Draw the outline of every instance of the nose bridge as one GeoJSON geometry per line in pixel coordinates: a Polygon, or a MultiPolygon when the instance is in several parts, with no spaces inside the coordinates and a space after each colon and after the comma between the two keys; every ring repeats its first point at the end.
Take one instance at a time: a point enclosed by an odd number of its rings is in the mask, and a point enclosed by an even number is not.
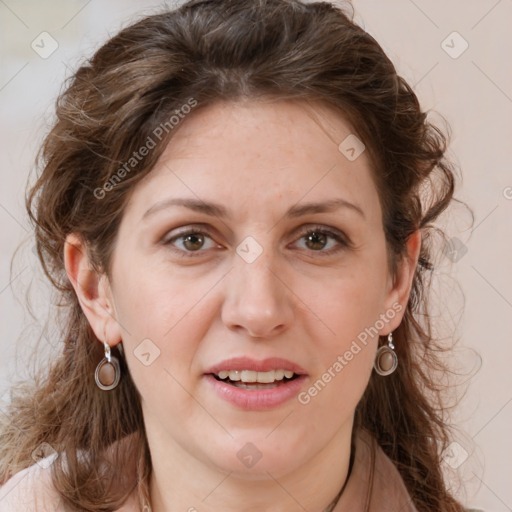
{"type": "MultiPolygon", "coordinates": [[[[229,328],[244,328],[252,336],[267,336],[290,322],[292,315],[292,307],[287,296],[286,287],[277,276],[279,272],[275,270],[277,259],[270,248],[266,247],[254,260],[245,257],[244,252],[237,254],[234,263],[234,268],[230,273],[223,313],[223,320],[229,328]]],[[[242,243],[238,249],[248,249],[242,243]]]]}
{"type": "Polygon", "coordinates": [[[248,262],[241,257],[237,263],[238,277],[243,284],[242,290],[250,294],[251,300],[259,299],[264,300],[275,299],[276,293],[279,293],[277,279],[274,271],[271,270],[273,263],[275,266],[275,258],[271,253],[271,249],[267,249],[252,262],[248,262]]]}

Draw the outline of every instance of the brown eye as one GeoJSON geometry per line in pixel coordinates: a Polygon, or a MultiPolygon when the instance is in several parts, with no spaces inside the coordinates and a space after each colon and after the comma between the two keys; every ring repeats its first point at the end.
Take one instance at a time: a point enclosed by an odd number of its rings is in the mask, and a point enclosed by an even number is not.
{"type": "Polygon", "coordinates": [[[327,230],[319,227],[320,228],[311,228],[307,231],[303,233],[299,240],[304,240],[305,249],[315,252],[323,256],[328,256],[344,249],[350,247],[350,242],[345,238],[341,232],[327,230]]]}
{"type": "Polygon", "coordinates": [[[164,241],[163,244],[172,248],[172,250],[180,256],[198,256],[208,249],[218,247],[209,235],[208,235],[203,231],[199,230],[189,229],[188,231],[184,231],[164,241]],[[210,241],[208,246],[208,240],[210,241]]]}
{"type": "Polygon", "coordinates": [[[205,237],[201,234],[193,233],[185,236],[182,236],[183,242],[184,247],[191,251],[195,251],[201,248],[204,244],[204,239],[205,237]]]}
{"type": "Polygon", "coordinates": [[[320,250],[324,248],[327,243],[327,237],[324,233],[316,232],[312,232],[305,235],[306,243],[309,249],[316,250],[320,250]]]}

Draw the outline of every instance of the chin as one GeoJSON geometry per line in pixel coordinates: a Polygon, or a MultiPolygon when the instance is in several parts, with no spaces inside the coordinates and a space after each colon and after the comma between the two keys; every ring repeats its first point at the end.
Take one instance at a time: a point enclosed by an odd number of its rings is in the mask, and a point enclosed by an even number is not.
{"type": "Polygon", "coordinates": [[[286,446],[275,440],[264,439],[268,434],[268,430],[262,435],[246,435],[236,440],[230,440],[230,444],[213,451],[209,450],[207,456],[210,465],[214,466],[219,470],[245,479],[262,480],[268,480],[270,473],[273,477],[277,478],[292,471],[294,467],[301,465],[301,460],[306,459],[306,454],[301,453],[295,445],[286,446]]]}

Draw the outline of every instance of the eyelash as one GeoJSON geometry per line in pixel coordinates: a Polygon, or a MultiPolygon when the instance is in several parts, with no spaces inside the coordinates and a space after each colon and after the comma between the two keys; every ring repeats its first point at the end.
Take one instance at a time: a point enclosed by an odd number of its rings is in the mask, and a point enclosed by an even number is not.
{"type": "MultiPolygon", "coordinates": [[[[298,239],[299,240],[313,233],[325,235],[332,238],[338,242],[341,246],[327,251],[319,250],[309,250],[310,252],[317,253],[322,257],[330,256],[352,246],[351,242],[340,232],[334,231],[318,226],[314,226],[301,233],[298,239]]],[[[181,257],[198,257],[205,251],[200,249],[196,251],[190,251],[174,248],[172,242],[189,235],[199,234],[206,235],[210,238],[213,238],[207,228],[200,228],[190,227],[175,235],[171,238],[163,242],[164,245],[168,246],[181,257]]]]}

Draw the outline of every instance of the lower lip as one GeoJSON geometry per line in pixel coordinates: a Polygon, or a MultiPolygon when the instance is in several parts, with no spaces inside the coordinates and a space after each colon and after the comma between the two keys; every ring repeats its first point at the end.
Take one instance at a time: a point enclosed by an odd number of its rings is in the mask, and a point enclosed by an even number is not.
{"type": "Polygon", "coordinates": [[[207,381],[221,398],[240,408],[247,410],[266,410],[274,408],[290,400],[298,395],[306,379],[305,375],[300,376],[283,384],[277,386],[273,388],[248,390],[248,389],[239,388],[218,380],[213,375],[209,374],[204,376],[207,381]]]}

